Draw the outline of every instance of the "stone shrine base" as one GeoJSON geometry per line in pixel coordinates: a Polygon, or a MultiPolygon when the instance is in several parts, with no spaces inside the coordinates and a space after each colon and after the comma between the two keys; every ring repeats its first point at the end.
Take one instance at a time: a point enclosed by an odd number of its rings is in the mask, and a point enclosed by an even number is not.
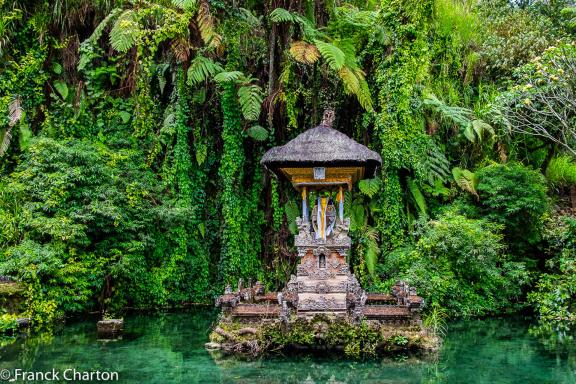
{"type": "Polygon", "coordinates": [[[214,329],[210,336],[210,342],[205,344],[208,350],[219,350],[226,354],[241,354],[249,356],[258,356],[270,352],[287,350],[328,351],[342,352],[348,357],[367,357],[403,351],[435,352],[439,347],[442,339],[418,325],[391,324],[373,320],[364,320],[359,323],[354,323],[344,317],[337,317],[324,314],[320,314],[309,318],[295,317],[286,322],[276,319],[267,319],[256,322],[244,321],[224,316],[214,329]]]}

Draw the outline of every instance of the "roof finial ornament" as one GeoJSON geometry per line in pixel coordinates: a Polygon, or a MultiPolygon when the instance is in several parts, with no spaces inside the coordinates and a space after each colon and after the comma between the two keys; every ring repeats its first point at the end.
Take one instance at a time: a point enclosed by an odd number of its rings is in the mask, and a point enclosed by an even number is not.
{"type": "Polygon", "coordinates": [[[329,127],[332,127],[335,119],[335,114],[334,109],[330,108],[326,108],[324,111],[323,118],[320,124],[321,125],[329,127]]]}

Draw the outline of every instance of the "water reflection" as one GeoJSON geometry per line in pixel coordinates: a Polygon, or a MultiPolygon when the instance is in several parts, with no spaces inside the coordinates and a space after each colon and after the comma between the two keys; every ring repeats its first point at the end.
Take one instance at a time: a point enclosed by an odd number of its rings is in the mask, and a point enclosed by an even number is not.
{"type": "Polygon", "coordinates": [[[212,311],[203,310],[187,313],[132,316],[125,319],[127,332],[122,340],[108,342],[96,340],[95,322],[81,322],[67,326],[60,333],[31,337],[0,347],[0,368],[14,369],[19,368],[30,371],[63,370],[70,368],[88,371],[118,371],[121,383],[303,383],[309,384],[338,383],[547,383],[561,384],[576,382],[576,348],[550,349],[528,333],[528,325],[525,321],[505,319],[464,321],[452,325],[440,353],[432,356],[400,355],[368,361],[350,361],[337,356],[292,355],[248,361],[211,355],[202,348],[216,314],[212,311]]]}

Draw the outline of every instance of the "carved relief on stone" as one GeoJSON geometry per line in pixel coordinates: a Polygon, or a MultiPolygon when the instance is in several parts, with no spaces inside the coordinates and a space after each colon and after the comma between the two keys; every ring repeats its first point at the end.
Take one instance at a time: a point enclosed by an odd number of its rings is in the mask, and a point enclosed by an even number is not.
{"type": "Polygon", "coordinates": [[[321,280],[334,279],[336,275],[333,273],[325,269],[317,269],[319,270],[315,270],[308,273],[308,277],[311,279],[321,280]]]}
{"type": "Polygon", "coordinates": [[[306,299],[299,303],[298,309],[302,311],[315,311],[338,310],[345,309],[342,305],[337,302],[334,298],[326,298],[323,296],[321,296],[316,299],[312,298],[306,299]]]}
{"type": "Polygon", "coordinates": [[[342,281],[336,284],[330,284],[326,281],[322,281],[316,284],[307,284],[302,281],[298,283],[298,293],[318,293],[322,294],[327,293],[342,293],[347,292],[348,285],[347,281],[342,281]]]}

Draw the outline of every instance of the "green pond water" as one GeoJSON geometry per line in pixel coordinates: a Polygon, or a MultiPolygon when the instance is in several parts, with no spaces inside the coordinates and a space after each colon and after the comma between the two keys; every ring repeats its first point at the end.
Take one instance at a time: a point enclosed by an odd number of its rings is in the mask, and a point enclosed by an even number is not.
{"type": "Polygon", "coordinates": [[[79,322],[67,325],[53,335],[41,335],[19,339],[11,343],[5,340],[0,348],[0,369],[32,371],[59,371],[62,380],[62,372],[67,369],[79,371],[113,371],[118,373],[118,382],[127,383],[343,383],[536,383],[576,383],[576,348],[551,349],[528,333],[529,323],[516,319],[497,319],[462,321],[451,324],[440,353],[432,356],[418,356],[403,354],[367,361],[351,361],[340,356],[294,355],[247,361],[213,356],[203,348],[216,315],[214,311],[196,310],[191,312],[147,315],[133,315],[125,318],[125,335],[121,341],[97,341],[94,321],[79,322]]]}

